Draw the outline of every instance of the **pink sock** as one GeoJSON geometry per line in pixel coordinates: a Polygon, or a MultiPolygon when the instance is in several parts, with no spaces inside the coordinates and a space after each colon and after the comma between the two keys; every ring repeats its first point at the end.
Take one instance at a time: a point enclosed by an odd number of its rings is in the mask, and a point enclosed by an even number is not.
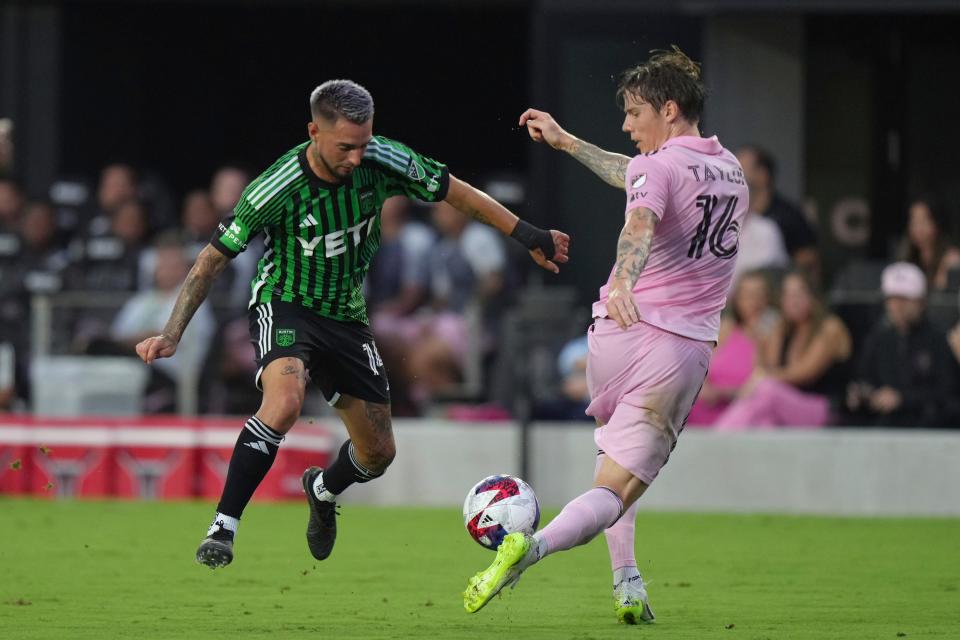
{"type": "Polygon", "coordinates": [[[567,504],[556,518],[537,534],[546,544],[540,555],[541,559],[545,555],[584,544],[612,525],[620,515],[622,508],[622,501],[611,489],[597,487],[579,496],[567,504]]]}
{"type": "Polygon", "coordinates": [[[610,555],[612,570],[616,570],[623,567],[636,567],[635,550],[635,521],[639,500],[626,510],[623,514],[612,526],[605,530],[605,535],[610,555]]]}

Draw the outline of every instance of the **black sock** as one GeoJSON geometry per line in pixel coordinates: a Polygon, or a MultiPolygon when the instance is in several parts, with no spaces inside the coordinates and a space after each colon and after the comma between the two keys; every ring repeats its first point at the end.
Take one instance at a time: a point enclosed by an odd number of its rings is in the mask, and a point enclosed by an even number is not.
{"type": "Polygon", "coordinates": [[[323,481],[324,489],[337,496],[353,483],[363,483],[368,482],[382,475],[382,472],[374,472],[366,468],[357,461],[355,451],[351,440],[347,440],[342,446],[335,461],[323,473],[323,481]]]}
{"type": "Polygon", "coordinates": [[[239,519],[244,509],[255,491],[269,470],[276,457],[280,443],[284,436],[272,429],[253,415],[247,422],[239,436],[230,460],[227,476],[221,499],[217,508],[218,512],[239,519]]]}

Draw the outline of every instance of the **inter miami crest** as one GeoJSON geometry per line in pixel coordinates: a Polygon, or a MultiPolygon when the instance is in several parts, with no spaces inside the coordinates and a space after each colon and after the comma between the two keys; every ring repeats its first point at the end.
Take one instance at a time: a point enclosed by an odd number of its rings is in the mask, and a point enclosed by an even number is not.
{"type": "Polygon", "coordinates": [[[291,329],[277,329],[276,342],[279,347],[287,347],[293,345],[295,341],[295,330],[291,329]]]}

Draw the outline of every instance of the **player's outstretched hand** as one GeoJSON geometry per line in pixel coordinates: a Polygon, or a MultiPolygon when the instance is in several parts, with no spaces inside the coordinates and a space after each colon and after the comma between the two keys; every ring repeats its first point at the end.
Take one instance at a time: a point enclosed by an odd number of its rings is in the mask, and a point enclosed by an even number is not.
{"type": "Polygon", "coordinates": [[[529,135],[534,141],[539,142],[546,141],[553,149],[565,150],[572,144],[575,138],[563,129],[559,125],[549,113],[530,108],[520,115],[519,126],[526,126],[529,135]]]}
{"type": "Polygon", "coordinates": [[[171,357],[176,351],[178,344],[162,334],[145,339],[136,345],[136,350],[137,354],[145,363],[149,364],[154,360],[158,358],[171,357]]]}
{"type": "Polygon", "coordinates": [[[640,322],[640,314],[635,301],[632,290],[625,284],[621,285],[615,281],[610,288],[606,305],[608,316],[616,322],[620,328],[625,330],[634,324],[640,322]]]}
{"type": "Polygon", "coordinates": [[[534,261],[543,268],[555,273],[559,273],[559,266],[555,263],[565,263],[569,261],[568,251],[570,237],[566,234],[557,230],[549,230],[554,244],[554,250],[552,259],[547,259],[543,251],[539,248],[531,250],[529,252],[534,261]]]}

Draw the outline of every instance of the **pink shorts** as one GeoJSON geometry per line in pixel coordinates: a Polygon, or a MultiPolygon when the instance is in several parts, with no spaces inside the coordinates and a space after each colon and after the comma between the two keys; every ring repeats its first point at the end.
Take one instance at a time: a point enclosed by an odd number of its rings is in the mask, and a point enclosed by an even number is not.
{"type": "Polygon", "coordinates": [[[634,325],[624,331],[610,318],[596,318],[588,333],[589,353],[587,367],[587,379],[591,401],[586,413],[604,424],[595,430],[595,440],[599,448],[618,464],[649,485],[666,463],[706,376],[712,350],[709,344],[665,331],[643,322],[634,325]]]}

